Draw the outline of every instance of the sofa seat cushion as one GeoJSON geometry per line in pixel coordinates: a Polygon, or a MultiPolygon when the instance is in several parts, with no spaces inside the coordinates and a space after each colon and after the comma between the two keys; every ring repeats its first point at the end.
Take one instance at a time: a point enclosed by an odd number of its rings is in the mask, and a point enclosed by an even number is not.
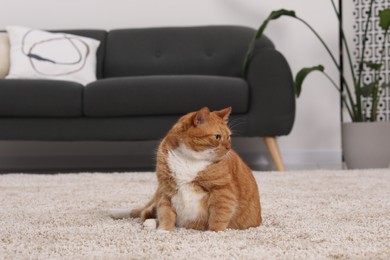
{"type": "Polygon", "coordinates": [[[106,79],[99,80],[86,86],[84,96],[84,115],[91,117],[96,117],[162,115],[179,115],[207,106],[211,109],[220,109],[231,105],[235,113],[243,113],[247,112],[249,91],[246,81],[240,78],[217,76],[205,76],[181,75],[179,76],[148,76],[126,77],[106,79]]]}
{"type": "Polygon", "coordinates": [[[67,81],[45,80],[13,79],[4,79],[0,81],[0,117],[77,117],[82,116],[82,104],[83,86],[78,83],[67,81]]]}

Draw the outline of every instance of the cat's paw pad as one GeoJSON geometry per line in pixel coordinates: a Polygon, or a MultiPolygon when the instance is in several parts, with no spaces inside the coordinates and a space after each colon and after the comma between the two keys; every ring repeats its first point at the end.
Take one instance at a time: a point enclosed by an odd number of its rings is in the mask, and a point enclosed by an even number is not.
{"type": "Polygon", "coordinates": [[[143,226],[148,229],[156,229],[157,224],[156,219],[147,219],[143,222],[143,226]]]}

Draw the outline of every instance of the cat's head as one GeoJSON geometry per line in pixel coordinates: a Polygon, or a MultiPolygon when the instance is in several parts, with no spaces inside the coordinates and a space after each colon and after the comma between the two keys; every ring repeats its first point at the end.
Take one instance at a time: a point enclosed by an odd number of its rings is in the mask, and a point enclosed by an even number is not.
{"type": "Polygon", "coordinates": [[[206,106],[198,111],[189,113],[179,119],[177,123],[173,127],[167,137],[168,142],[170,142],[173,147],[178,147],[182,149],[188,149],[201,159],[207,159],[213,161],[221,160],[231,149],[231,132],[228,126],[228,119],[231,112],[231,107],[226,108],[218,111],[210,111],[206,106]]]}

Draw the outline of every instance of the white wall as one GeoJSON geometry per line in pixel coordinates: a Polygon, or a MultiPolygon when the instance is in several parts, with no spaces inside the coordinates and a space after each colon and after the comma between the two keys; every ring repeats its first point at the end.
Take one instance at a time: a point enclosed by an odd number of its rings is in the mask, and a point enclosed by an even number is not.
{"type": "MultiPolygon", "coordinates": [[[[140,1],[126,0],[0,0],[0,30],[4,29],[6,25],[14,24],[46,29],[75,28],[97,28],[106,29],[130,27],[175,26],[221,24],[228,24],[245,25],[257,28],[272,10],[283,8],[295,10],[297,15],[310,22],[323,37],[337,56],[338,38],[337,22],[329,1],[295,0],[277,0],[269,1],[247,0],[144,0],[140,1]]],[[[283,155],[287,164],[299,164],[306,163],[314,165],[324,165],[337,163],[341,162],[339,100],[338,95],[326,78],[319,74],[313,75],[305,83],[303,93],[297,101],[297,109],[295,125],[292,132],[289,136],[280,138],[280,144],[283,155]]],[[[294,75],[301,67],[323,64],[331,76],[337,81],[337,74],[331,61],[322,46],[303,24],[291,18],[285,18],[272,22],[266,31],[267,35],[275,42],[277,49],[285,55],[290,64],[294,75]]]]}

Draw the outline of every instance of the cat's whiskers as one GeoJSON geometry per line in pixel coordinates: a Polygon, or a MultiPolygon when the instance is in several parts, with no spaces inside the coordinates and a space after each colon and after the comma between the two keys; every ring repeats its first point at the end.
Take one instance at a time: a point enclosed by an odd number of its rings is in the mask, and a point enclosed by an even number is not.
{"type": "Polygon", "coordinates": [[[235,128],[244,124],[246,124],[246,120],[242,118],[236,118],[231,120],[230,120],[228,124],[229,127],[232,133],[232,135],[239,136],[241,135],[240,131],[235,129],[235,128]]]}
{"type": "Polygon", "coordinates": [[[232,156],[232,153],[230,149],[224,156],[224,160],[226,158],[228,158],[232,156]]]}

